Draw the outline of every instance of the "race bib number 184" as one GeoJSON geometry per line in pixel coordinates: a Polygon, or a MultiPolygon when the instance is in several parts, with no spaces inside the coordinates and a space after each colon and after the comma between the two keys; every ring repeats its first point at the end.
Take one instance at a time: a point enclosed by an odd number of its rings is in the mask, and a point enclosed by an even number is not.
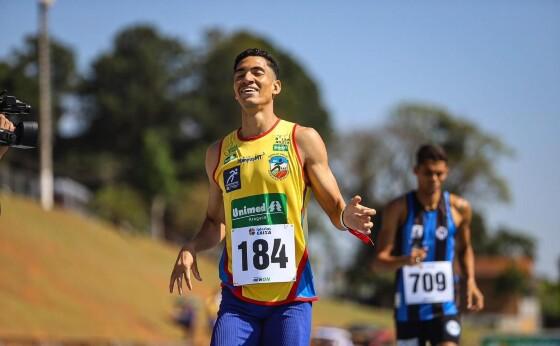
{"type": "Polygon", "coordinates": [[[295,247],[294,228],[292,224],[281,224],[279,225],[266,225],[236,228],[232,229],[232,248],[233,284],[236,286],[261,283],[286,282],[296,281],[295,247]]]}

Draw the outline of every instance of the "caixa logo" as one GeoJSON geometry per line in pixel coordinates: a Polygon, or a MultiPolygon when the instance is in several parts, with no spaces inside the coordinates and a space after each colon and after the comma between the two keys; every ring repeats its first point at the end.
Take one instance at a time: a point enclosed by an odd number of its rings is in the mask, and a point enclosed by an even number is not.
{"type": "Polygon", "coordinates": [[[263,226],[254,228],[253,227],[249,228],[249,233],[251,236],[258,235],[270,235],[272,234],[272,230],[271,227],[263,226]]]}
{"type": "Polygon", "coordinates": [[[261,282],[270,282],[271,280],[271,278],[269,277],[253,277],[253,280],[252,281],[256,283],[261,282]]]}

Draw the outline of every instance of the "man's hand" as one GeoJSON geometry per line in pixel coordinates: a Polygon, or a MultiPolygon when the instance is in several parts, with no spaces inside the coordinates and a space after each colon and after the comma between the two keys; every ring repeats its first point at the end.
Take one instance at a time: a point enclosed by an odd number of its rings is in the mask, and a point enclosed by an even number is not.
{"type": "Polygon", "coordinates": [[[341,219],[342,217],[343,226],[353,229],[367,235],[371,234],[371,228],[373,227],[373,223],[370,218],[377,214],[375,210],[364,206],[360,204],[361,200],[362,200],[360,196],[356,195],[352,199],[346,206],[342,212],[341,219]]]}
{"type": "MultiPolygon", "coordinates": [[[[15,126],[6,118],[4,114],[0,113],[0,130],[14,132],[15,130],[15,126]]],[[[7,152],[8,148],[8,146],[0,146],[0,158],[7,152]]]]}
{"type": "Polygon", "coordinates": [[[187,245],[180,250],[173,269],[171,275],[169,287],[170,293],[173,293],[174,287],[176,283],[178,290],[178,294],[182,295],[183,291],[182,285],[183,283],[183,278],[185,279],[188,290],[192,290],[192,285],[190,273],[192,270],[193,276],[199,281],[203,281],[198,271],[197,265],[196,252],[192,246],[187,245]]]}
{"type": "Polygon", "coordinates": [[[6,130],[12,132],[16,131],[15,130],[15,127],[8,119],[4,114],[0,113],[0,130],[6,130]]]}
{"type": "Polygon", "coordinates": [[[467,280],[467,309],[473,311],[479,311],[483,309],[484,305],[484,299],[483,295],[477,286],[474,280],[467,280]]]}
{"type": "Polygon", "coordinates": [[[417,265],[419,264],[426,258],[428,249],[427,248],[423,248],[413,247],[410,255],[407,259],[407,265],[417,265]]]}

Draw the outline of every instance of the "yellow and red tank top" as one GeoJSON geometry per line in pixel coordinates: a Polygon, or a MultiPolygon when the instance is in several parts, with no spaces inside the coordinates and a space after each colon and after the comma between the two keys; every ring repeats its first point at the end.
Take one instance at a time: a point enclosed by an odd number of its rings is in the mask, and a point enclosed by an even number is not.
{"type": "Polygon", "coordinates": [[[311,191],[305,182],[302,164],[295,139],[295,129],[299,125],[279,119],[272,128],[261,135],[249,138],[242,138],[238,129],[232,132],[221,140],[219,160],[213,174],[214,179],[222,190],[226,229],[226,240],[219,266],[220,277],[223,286],[227,287],[239,298],[245,301],[262,305],[277,305],[297,301],[313,301],[317,299],[313,283],[313,276],[308,258],[307,245],[307,205],[311,191]]]}

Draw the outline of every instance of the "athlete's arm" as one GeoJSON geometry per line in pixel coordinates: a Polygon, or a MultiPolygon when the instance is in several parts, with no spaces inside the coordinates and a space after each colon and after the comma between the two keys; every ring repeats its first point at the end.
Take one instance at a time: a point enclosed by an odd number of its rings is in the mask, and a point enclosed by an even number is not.
{"type": "Polygon", "coordinates": [[[450,201],[453,208],[458,211],[460,218],[458,225],[458,233],[457,250],[459,263],[467,284],[467,309],[476,311],[481,310],[484,306],[484,298],[481,292],[478,288],[475,279],[475,274],[474,253],[471,242],[471,231],[470,227],[472,218],[472,210],[470,205],[467,200],[451,194],[450,201]]]}
{"type": "Polygon", "coordinates": [[[179,294],[182,294],[182,280],[185,279],[188,289],[192,290],[192,284],[190,276],[191,271],[197,280],[202,281],[197,266],[197,252],[209,249],[217,245],[225,236],[225,228],[223,202],[222,192],[213,177],[213,172],[219,158],[219,153],[220,147],[219,143],[215,143],[207,150],[205,163],[206,171],[209,181],[209,197],[207,210],[207,214],[199,231],[192,241],[188,242],[179,252],[173,269],[171,275],[169,287],[171,294],[176,283],[177,285],[179,294]]]}
{"type": "Polygon", "coordinates": [[[374,226],[370,219],[375,214],[375,210],[361,205],[361,196],[354,196],[348,206],[344,201],[335,178],[329,166],[327,151],[324,143],[317,131],[312,128],[297,126],[295,133],[296,143],[298,147],[306,176],[317,200],[330,219],[333,225],[341,230],[347,230],[341,222],[341,212],[345,224],[349,227],[365,234],[371,234],[370,229],[374,226]]]}
{"type": "Polygon", "coordinates": [[[422,261],[427,255],[426,251],[422,249],[413,248],[410,256],[405,255],[401,256],[393,256],[392,253],[394,245],[395,236],[398,228],[402,225],[407,211],[405,197],[400,197],[388,203],[383,212],[382,225],[377,237],[377,252],[373,262],[373,269],[383,271],[393,271],[405,265],[415,265],[422,261]]]}

